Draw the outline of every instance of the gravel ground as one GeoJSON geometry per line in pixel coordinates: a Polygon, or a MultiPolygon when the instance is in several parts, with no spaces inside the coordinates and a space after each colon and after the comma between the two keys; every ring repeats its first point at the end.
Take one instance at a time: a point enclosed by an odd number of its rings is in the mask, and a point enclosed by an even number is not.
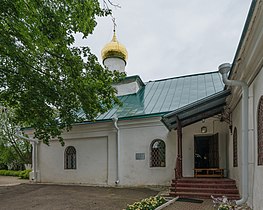
{"type": "Polygon", "coordinates": [[[70,185],[30,184],[25,183],[23,184],[18,184],[19,180],[14,181],[19,185],[10,185],[14,179],[10,177],[10,183],[8,184],[7,177],[0,177],[0,210],[29,210],[33,209],[42,210],[64,210],[68,209],[73,210],[120,210],[125,208],[127,204],[132,204],[135,202],[147,197],[156,195],[158,191],[150,189],[138,188],[120,188],[98,187],[94,187],[70,185]]]}
{"type": "MultiPolygon", "coordinates": [[[[22,180],[15,177],[10,177],[0,176],[0,210],[29,210],[33,209],[42,210],[83,210],[81,209],[90,210],[124,210],[127,204],[131,204],[144,198],[158,194],[158,190],[139,188],[119,188],[99,187],[95,187],[71,185],[36,184],[31,184],[26,180],[22,180]]],[[[177,201],[163,210],[213,210],[212,200],[208,199],[200,204],[196,203],[182,202],[177,201]]]]}

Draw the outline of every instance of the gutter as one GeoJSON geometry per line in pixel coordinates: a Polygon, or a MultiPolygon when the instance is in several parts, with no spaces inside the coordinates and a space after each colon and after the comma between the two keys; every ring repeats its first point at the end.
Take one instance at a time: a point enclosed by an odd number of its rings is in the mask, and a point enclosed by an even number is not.
{"type": "Polygon", "coordinates": [[[218,67],[219,71],[222,75],[223,81],[225,85],[234,86],[241,86],[242,88],[243,95],[242,96],[242,152],[241,150],[242,156],[242,197],[241,199],[236,201],[236,204],[239,205],[245,204],[248,198],[248,84],[243,81],[231,80],[228,79],[227,75],[231,68],[231,64],[227,63],[223,63],[225,64],[222,64],[218,67]]]}
{"type": "Polygon", "coordinates": [[[112,118],[114,124],[114,128],[115,127],[117,132],[116,136],[117,148],[116,147],[117,151],[117,153],[116,157],[117,155],[116,160],[117,158],[116,167],[116,179],[115,184],[118,185],[120,181],[119,178],[119,164],[120,152],[120,148],[119,133],[119,128],[117,124],[118,123],[118,119],[119,118],[116,117],[112,118]]]}

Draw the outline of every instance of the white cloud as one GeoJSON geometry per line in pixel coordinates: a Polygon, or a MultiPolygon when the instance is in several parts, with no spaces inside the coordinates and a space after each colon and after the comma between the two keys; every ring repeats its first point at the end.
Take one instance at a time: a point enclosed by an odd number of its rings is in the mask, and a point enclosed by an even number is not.
{"type": "MultiPolygon", "coordinates": [[[[129,54],[128,64],[126,68],[128,75],[140,75],[144,81],[177,76],[194,73],[217,70],[217,67],[223,62],[232,62],[234,57],[249,7],[252,0],[223,0],[219,1],[203,0],[190,0],[186,1],[176,0],[168,0],[164,1],[158,0],[142,0],[122,1],[118,1],[122,8],[120,9],[113,9],[113,14],[116,18],[117,24],[117,37],[120,42],[126,46],[129,54]]],[[[98,24],[93,34],[85,40],[77,39],[77,44],[90,46],[93,52],[100,60],[100,51],[105,44],[111,40],[112,36],[112,23],[110,17],[98,18],[98,24]]]]}

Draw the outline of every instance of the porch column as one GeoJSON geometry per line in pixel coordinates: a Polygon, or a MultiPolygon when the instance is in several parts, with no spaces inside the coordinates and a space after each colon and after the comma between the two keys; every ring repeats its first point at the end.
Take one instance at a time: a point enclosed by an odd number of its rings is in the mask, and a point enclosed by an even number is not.
{"type": "Polygon", "coordinates": [[[176,116],[177,130],[178,146],[178,153],[176,163],[176,178],[182,178],[182,171],[183,173],[182,164],[182,128],[181,123],[177,115],[176,116]]]}

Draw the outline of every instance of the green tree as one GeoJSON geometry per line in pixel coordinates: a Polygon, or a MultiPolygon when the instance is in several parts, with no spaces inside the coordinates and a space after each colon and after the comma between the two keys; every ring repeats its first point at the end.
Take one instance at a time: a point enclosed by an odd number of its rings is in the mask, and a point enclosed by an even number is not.
{"type": "Polygon", "coordinates": [[[32,148],[29,142],[24,140],[19,139],[16,137],[17,131],[17,127],[13,121],[12,120],[14,115],[13,114],[11,110],[4,109],[0,109],[0,143],[0,165],[10,166],[14,169],[22,169],[23,165],[26,164],[31,164],[31,152],[32,148]]]}
{"type": "Polygon", "coordinates": [[[105,16],[111,12],[107,9],[101,9],[98,0],[0,0],[0,102],[3,106],[10,107],[14,110],[15,123],[33,127],[35,130],[35,137],[43,141],[48,144],[49,140],[56,137],[63,143],[61,136],[63,130],[69,130],[73,123],[82,121],[84,118],[88,120],[94,120],[99,113],[103,113],[112,108],[114,103],[120,103],[115,95],[116,90],[112,87],[112,83],[119,81],[124,76],[116,72],[111,72],[103,68],[99,63],[95,55],[93,55],[88,47],[80,47],[78,48],[73,46],[75,33],[82,33],[84,38],[91,34],[96,24],[95,16],[105,16]],[[80,110],[83,110],[83,117],[78,114],[80,110]]]}

